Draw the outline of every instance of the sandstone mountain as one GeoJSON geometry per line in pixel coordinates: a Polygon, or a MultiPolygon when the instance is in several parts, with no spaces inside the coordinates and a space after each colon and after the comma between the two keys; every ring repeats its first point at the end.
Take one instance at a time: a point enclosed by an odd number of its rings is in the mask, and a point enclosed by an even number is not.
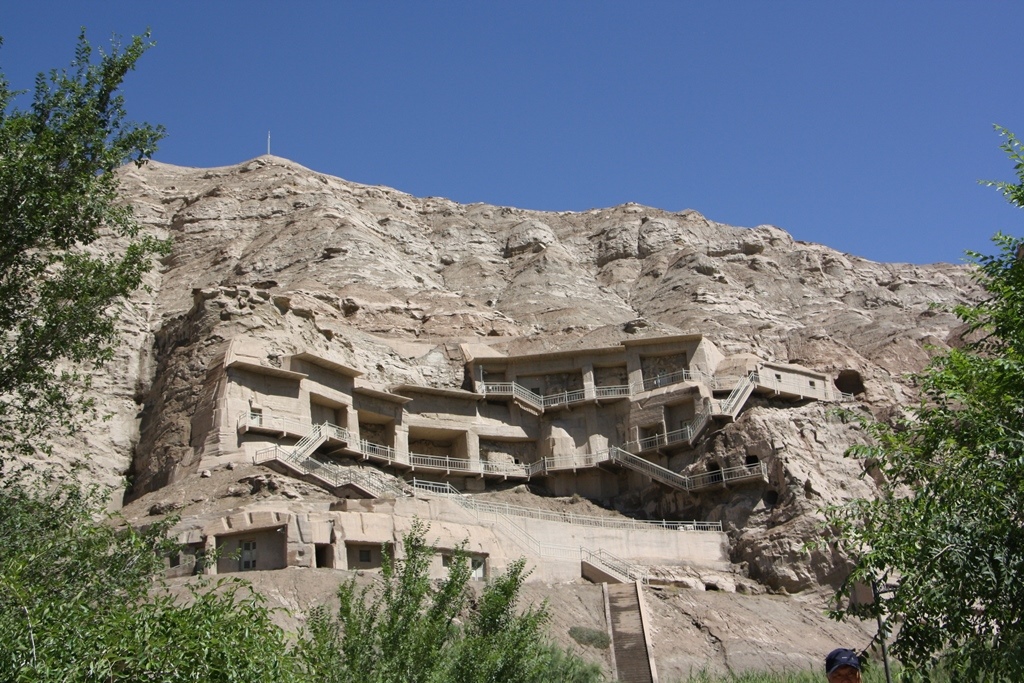
{"type": "MultiPolygon", "coordinates": [[[[777,227],[740,228],[721,225],[692,210],[673,213],[634,204],[580,212],[543,212],[415,197],[389,188],[363,185],[320,174],[281,158],[264,156],[236,166],[199,170],[154,163],[122,170],[123,191],[146,229],[171,240],[174,248],[150,277],[150,286],[125,307],[125,344],[97,384],[99,399],[112,420],[89,426],[67,452],[89,450],[97,479],[114,486],[125,473],[132,480],[125,499],[157,500],[162,489],[196,479],[212,427],[197,418],[224,344],[244,336],[283,356],[306,348],[327,351],[380,387],[407,384],[459,389],[465,380],[459,344],[480,343],[507,354],[599,347],[646,336],[701,333],[729,357],[798,364],[826,374],[858,399],[847,407],[883,418],[914,397],[903,376],[924,366],[933,350],[956,343],[959,327],[950,307],[980,296],[965,267],[942,264],[923,266],[877,263],[796,240],[777,227]]],[[[842,578],[843,558],[803,550],[804,544],[820,534],[820,507],[873,491],[873,481],[842,453],[864,435],[821,403],[752,397],[739,417],[667,463],[674,470],[699,461],[740,462],[752,454],[768,465],[766,489],[730,490],[698,497],[653,485],[605,503],[638,517],[721,521],[730,541],[730,557],[740,575],[770,592],[813,592],[842,578]]]]}

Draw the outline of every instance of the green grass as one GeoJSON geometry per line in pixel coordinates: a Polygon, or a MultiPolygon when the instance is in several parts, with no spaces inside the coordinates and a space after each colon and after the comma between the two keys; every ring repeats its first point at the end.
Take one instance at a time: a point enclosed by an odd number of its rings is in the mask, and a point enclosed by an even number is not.
{"type": "MultiPolygon", "coordinates": [[[[738,674],[716,675],[705,672],[700,672],[676,683],[825,683],[826,679],[823,668],[817,671],[789,672],[749,672],[738,674]]],[[[885,676],[884,669],[880,666],[872,666],[865,669],[863,676],[863,683],[885,683],[885,676]]],[[[894,671],[893,678],[894,683],[901,680],[894,671]]]]}
{"type": "Polygon", "coordinates": [[[601,630],[579,626],[574,626],[569,628],[568,634],[578,643],[600,649],[607,649],[610,645],[610,638],[606,632],[601,630]]]}

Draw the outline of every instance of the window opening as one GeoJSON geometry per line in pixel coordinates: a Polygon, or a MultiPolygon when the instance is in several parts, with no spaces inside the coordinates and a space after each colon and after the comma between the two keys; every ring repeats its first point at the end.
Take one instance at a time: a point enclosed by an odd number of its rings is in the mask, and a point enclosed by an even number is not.
{"type": "Polygon", "coordinates": [[[256,569],[256,541],[251,540],[241,542],[241,552],[240,569],[243,571],[256,569]]]}

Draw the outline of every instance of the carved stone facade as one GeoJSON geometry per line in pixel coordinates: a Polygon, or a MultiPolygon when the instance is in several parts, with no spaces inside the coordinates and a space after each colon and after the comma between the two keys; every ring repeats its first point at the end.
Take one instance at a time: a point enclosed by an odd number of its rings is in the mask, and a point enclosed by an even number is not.
{"type": "MultiPolygon", "coordinates": [[[[213,365],[223,376],[205,385],[214,395],[197,402],[211,411],[192,418],[212,425],[200,466],[207,469],[253,461],[322,487],[345,499],[393,499],[389,514],[354,500],[323,510],[246,509],[206,520],[186,520],[180,535],[190,552],[203,557],[217,550],[217,562],[197,562],[199,569],[209,573],[281,568],[287,566],[369,569],[380,567],[382,548],[394,548],[400,535],[393,517],[394,506],[416,506],[407,496],[473,494],[510,481],[539,482],[556,495],[606,499],[649,486],[652,481],[686,494],[732,486],[767,486],[769,470],[755,457],[740,466],[677,472],[668,467],[672,455],[691,449],[719,424],[733,421],[754,392],[823,401],[846,399],[825,375],[794,365],[729,360],[700,334],[630,340],[611,347],[503,357],[482,345],[462,344],[466,380],[463,388],[441,388],[404,384],[386,387],[366,383],[360,371],[325,355],[302,351],[283,356],[237,338],[231,342],[222,361],[213,365]],[[352,528],[350,511],[361,512],[359,524],[352,528]]],[[[587,553],[599,542],[604,553],[612,546],[628,561],[664,565],[682,563],[727,563],[728,553],[721,527],[695,521],[643,526],[620,534],[609,528],[584,534],[578,552],[587,553]],[[712,534],[710,546],[678,554],[678,531],[712,534]],[[676,531],[673,542],[626,543],[627,536],[662,534],[676,531]]],[[[515,554],[502,534],[480,533],[476,523],[460,517],[448,554],[461,537],[475,539],[479,573],[515,554]]],[[[445,519],[457,507],[442,499],[423,503],[426,519],[445,519]]],[[[547,578],[572,578],[575,571],[555,563],[540,572],[547,578]]]]}

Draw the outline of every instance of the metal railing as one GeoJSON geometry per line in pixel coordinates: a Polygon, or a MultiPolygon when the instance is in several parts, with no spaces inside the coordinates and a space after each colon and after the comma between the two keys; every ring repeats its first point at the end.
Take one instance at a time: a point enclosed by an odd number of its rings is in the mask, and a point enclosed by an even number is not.
{"type": "Polygon", "coordinates": [[[310,427],[310,423],[301,420],[264,414],[255,412],[241,412],[236,422],[236,430],[254,428],[293,434],[306,434],[310,427]]]}
{"type": "Polygon", "coordinates": [[[643,473],[651,478],[679,489],[686,490],[690,488],[689,478],[685,476],[659,466],[624,450],[613,446],[609,451],[610,459],[630,469],[643,473]]]}
{"type": "Polygon", "coordinates": [[[602,398],[610,398],[629,397],[632,393],[630,385],[618,385],[616,386],[595,386],[595,397],[599,399],[602,398]]]}
{"type": "Polygon", "coordinates": [[[758,379],[758,374],[755,372],[739,380],[726,399],[720,402],[720,413],[735,417],[738,410],[752,391],[758,379]]]}
{"type": "Polygon", "coordinates": [[[566,456],[545,457],[541,461],[543,464],[542,472],[547,472],[561,470],[572,470],[589,467],[592,467],[609,460],[607,451],[603,451],[593,454],[577,454],[566,456]]]}
{"type": "Polygon", "coordinates": [[[696,411],[694,417],[681,428],[664,434],[660,433],[625,443],[625,447],[629,450],[636,452],[641,452],[677,443],[692,443],[696,437],[710,421],[711,413],[709,401],[704,401],[696,411]]]}
{"type": "Polygon", "coordinates": [[[585,389],[576,389],[543,396],[543,405],[545,408],[574,403],[582,402],[586,400],[585,389]]]}
{"type": "Polygon", "coordinates": [[[359,442],[359,452],[366,456],[386,461],[388,463],[405,463],[406,461],[398,457],[398,453],[394,448],[362,439],[359,442]]]}
{"type": "Polygon", "coordinates": [[[423,491],[432,495],[445,496],[463,496],[464,494],[447,482],[436,482],[419,479],[414,477],[410,483],[413,489],[423,491]]]}
{"type": "Polygon", "coordinates": [[[715,525],[710,523],[691,521],[639,520],[582,515],[569,512],[558,512],[469,499],[468,504],[479,510],[484,510],[512,517],[516,517],[568,524],[575,526],[620,530],[665,531],[696,530],[698,525],[715,525]]]}
{"type": "MultiPolygon", "coordinates": [[[[551,472],[594,467],[605,462],[613,462],[675,488],[687,491],[708,486],[717,482],[768,476],[764,464],[744,466],[695,475],[701,479],[698,484],[694,477],[680,474],[651,462],[615,446],[595,453],[586,453],[544,458],[532,464],[478,461],[442,456],[398,452],[394,448],[360,439],[359,450],[364,456],[389,464],[398,464],[435,470],[522,477],[543,476],[551,472]],[[756,473],[750,468],[761,467],[756,473]]],[[[257,464],[273,459],[306,467],[310,459],[320,468],[325,462],[311,458],[312,453],[330,437],[348,441],[350,436],[347,429],[327,423],[312,426],[307,434],[290,449],[276,445],[257,451],[253,460],[257,464]]],[[[688,427],[689,439],[695,434],[693,424],[710,419],[703,407],[701,411],[688,427]]],[[[655,435],[654,439],[666,440],[666,435],[655,435]]],[[[674,434],[678,435],[685,430],[678,430],[674,434]]]]}
{"type": "Polygon", "coordinates": [[[768,475],[766,463],[760,462],[752,465],[746,465],[710,471],[690,476],[691,490],[707,488],[733,481],[756,479],[767,480],[768,475]]]}
{"type": "Polygon", "coordinates": [[[261,464],[275,460],[292,469],[320,480],[334,488],[347,485],[354,485],[373,496],[380,497],[389,493],[400,496],[410,495],[406,489],[390,480],[387,476],[377,472],[365,471],[355,467],[343,467],[334,463],[310,457],[296,457],[293,451],[287,450],[276,446],[257,451],[253,459],[255,464],[261,464]]]}
{"type": "Polygon", "coordinates": [[[350,433],[348,429],[334,424],[325,422],[323,425],[327,438],[345,442],[350,441],[350,433]]]}
{"type": "Polygon", "coordinates": [[[799,379],[792,377],[775,378],[773,371],[769,368],[759,373],[756,383],[759,388],[767,389],[773,391],[800,395],[804,397],[827,401],[846,402],[856,400],[852,393],[842,392],[835,388],[827,378],[814,378],[806,377],[799,379]]]}
{"type": "Polygon", "coordinates": [[[413,466],[433,468],[448,471],[452,470],[466,472],[482,472],[482,468],[478,464],[466,459],[461,459],[444,456],[429,455],[410,453],[408,459],[409,464],[413,466]]]}
{"type": "Polygon", "coordinates": [[[721,522],[651,520],[636,520],[628,518],[614,518],[566,513],[478,500],[459,491],[446,482],[436,482],[414,478],[410,484],[415,489],[434,495],[459,498],[458,503],[464,507],[493,514],[563,523],[578,526],[602,528],[621,530],[626,529],[648,531],[722,531],[721,522]]]}
{"type": "Polygon", "coordinates": [[[601,549],[593,550],[580,546],[570,546],[542,543],[513,521],[511,517],[496,508],[472,500],[454,490],[450,485],[433,482],[424,482],[413,479],[414,488],[453,499],[461,506],[474,514],[478,521],[489,521],[503,531],[514,541],[537,557],[555,559],[566,561],[579,561],[585,559],[625,581],[648,581],[648,574],[640,567],[601,549]]]}
{"type": "Polygon", "coordinates": [[[666,444],[665,434],[657,433],[656,434],[633,441],[626,443],[627,448],[635,449],[637,452],[641,452],[657,448],[666,444]]]}
{"type": "Polygon", "coordinates": [[[514,397],[539,410],[543,410],[544,404],[543,397],[528,389],[514,382],[500,382],[496,383],[484,383],[484,395],[501,395],[514,397]]]}
{"type": "Polygon", "coordinates": [[[594,551],[581,547],[581,559],[601,566],[606,569],[610,569],[624,582],[640,581],[644,583],[648,583],[649,575],[642,567],[614,555],[602,549],[594,551]]]}
{"type": "Polygon", "coordinates": [[[289,459],[297,460],[306,456],[311,453],[325,441],[327,437],[326,430],[322,424],[314,424],[308,433],[293,446],[290,451],[289,459]]]}
{"type": "Polygon", "coordinates": [[[697,410],[693,418],[680,429],[668,432],[664,435],[666,445],[682,442],[692,443],[695,438],[710,420],[710,409],[707,404],[703,404],[697,410]]]}
{"type": "Polygon", "coordinates": [[[530,477],[530,465],[497,461],[493,462],[485,460],[481,460],[482,471],[486,474],[492,474],[508,476],[530,477]]]}
{"type": "Polygon", "coordinates": [[[546,473],[546,468],[544,460],[543,458],[533,463],[526,465],[527,475],[530,477],[538,475],[542,475],[546,473]]]}
{"type": "Polygon", "coordinates": [[[669,373],[662,374],[649,378],[644,378],[642,383],[643,391],[649,391],[658,388],[660,388],[683,382],[701,382],[707,384],[713,384],[713,377],[696,370],[683,369],[669,373]]]}

